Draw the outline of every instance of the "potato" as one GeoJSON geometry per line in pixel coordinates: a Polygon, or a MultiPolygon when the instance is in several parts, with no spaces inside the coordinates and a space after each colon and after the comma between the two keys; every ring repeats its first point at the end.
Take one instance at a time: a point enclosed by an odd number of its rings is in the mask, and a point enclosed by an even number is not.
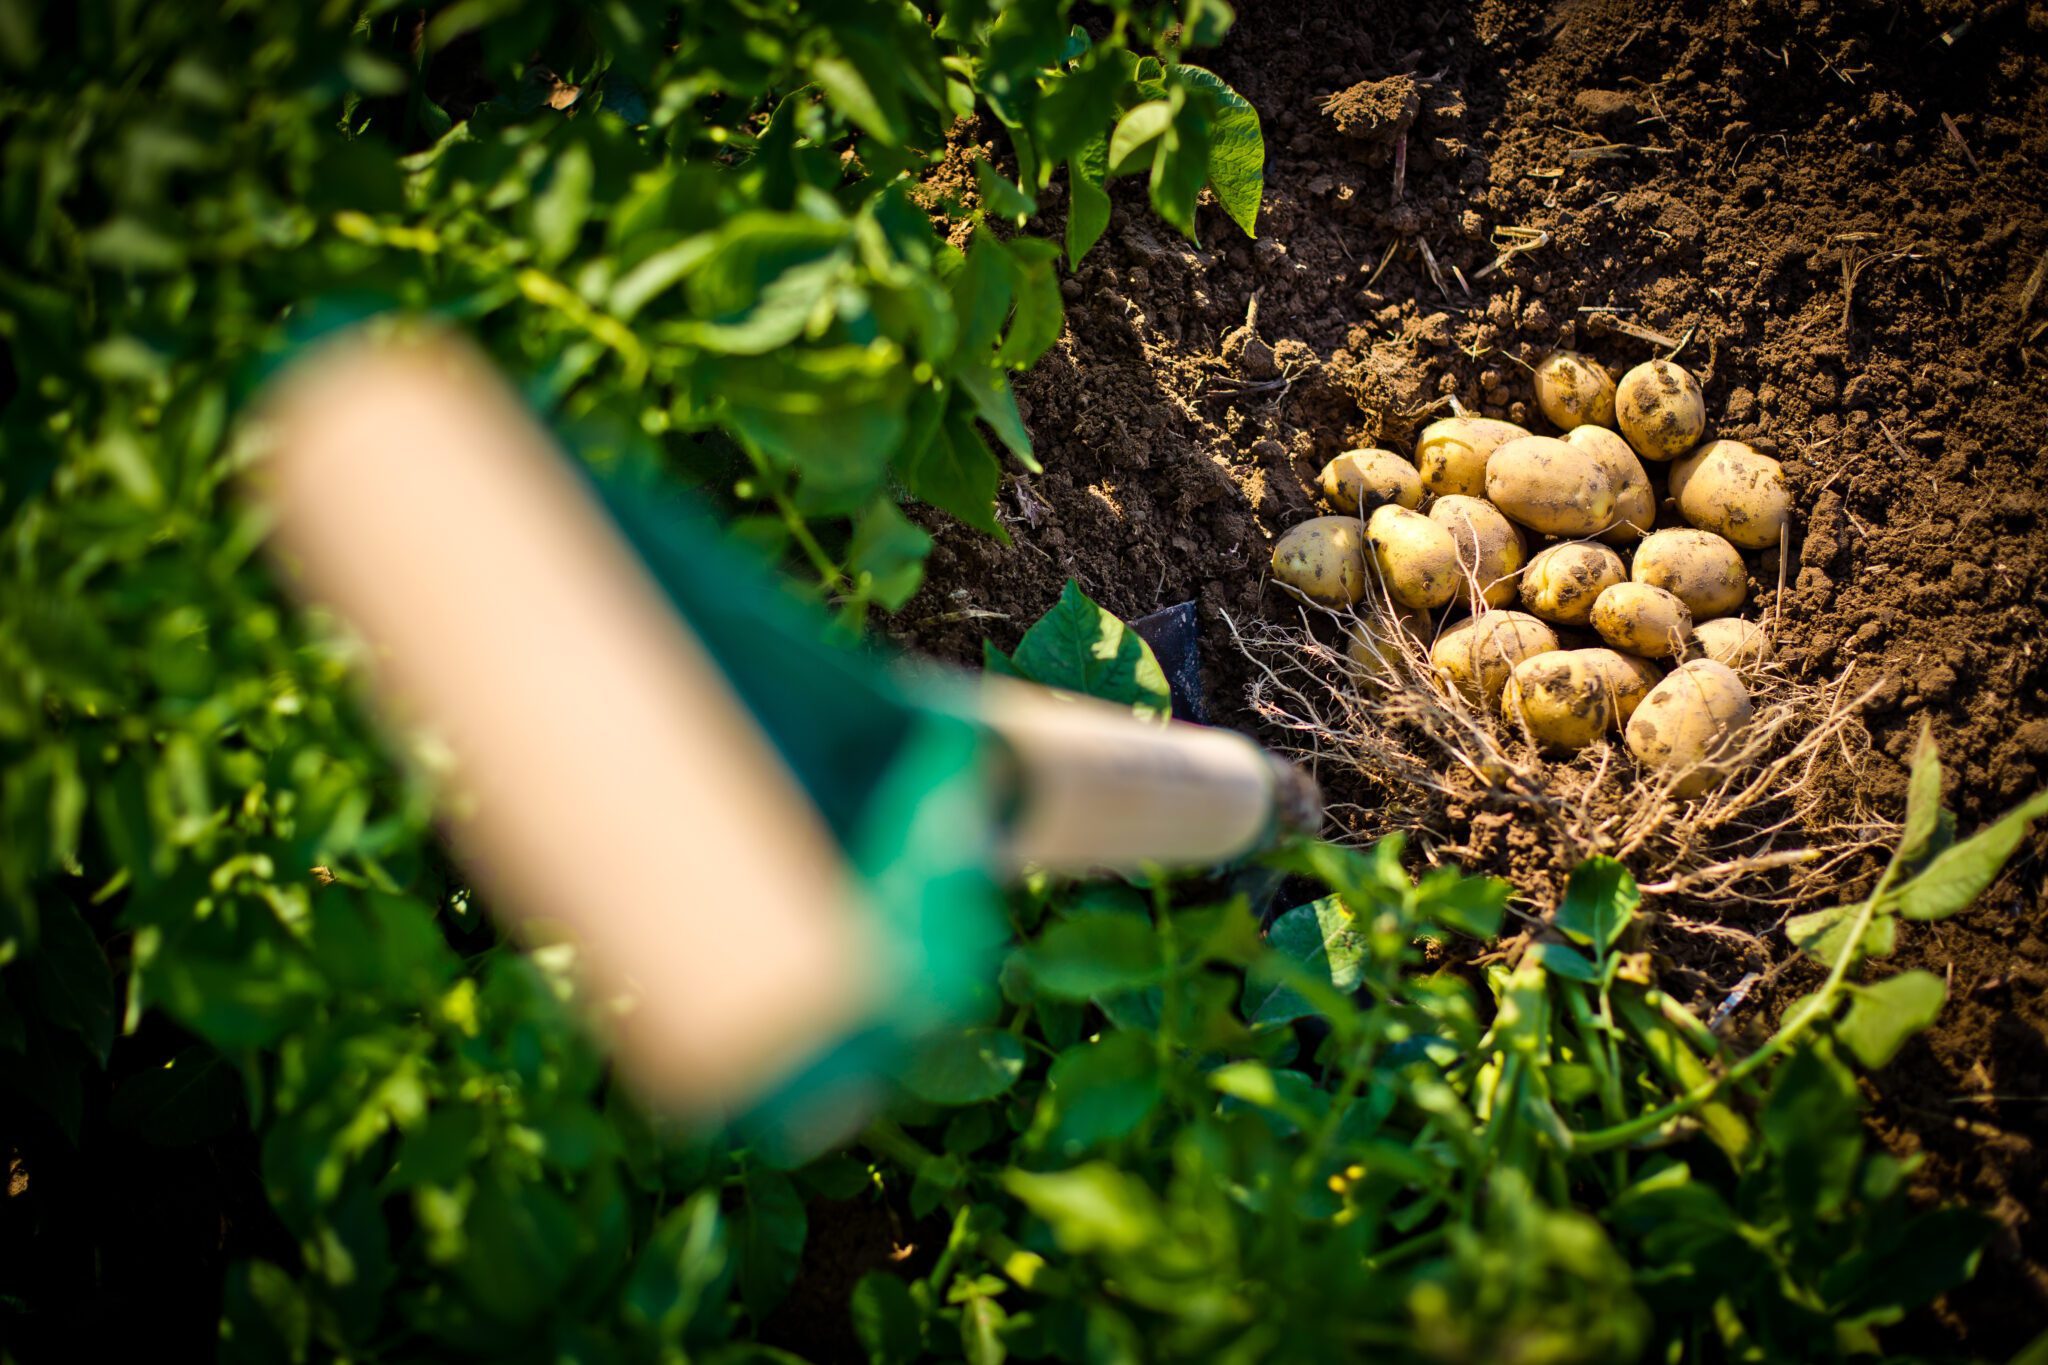
{"type": "Polygon", "coordinates": [[[1326,606],[1350,606],[1363,598],[1368,584],[1366,542],[1355,516],[1329,516],[1310,519],[1290,529],[1277,540],[1271,557],[1274,577],[1315,603],[1326,606]]]}
{"type": "Polygon", "coordinates": [[[1377,447],[1347,451],[1335,457],[1322,470],[1318,480],[1325,496],[1340,513],[1368,514],[1380,505],[1394,504],[1413,509],[1419,507],[1424,493],[1420,476],[1413,464],[1391,452],[1377,447]]]}
{"type": "Polygon", "coordinates": [[[1697,442],[1705,427],[1704,399],[1698,384],[1689,371],[1661,358],[1637,366],[1625,374],[1617,387],[1615,402],[1616,417],[1623,435],[1643,458],[1665,462],[1679,457],[1697,442]]]}
{"type": "Polygon", "coordinates": [[[1726,539],[1711,532],[1683,527],[1653,532],[1637,548],[1632,561],[1632,580],[1667,590],[1682,600],[1697,620],[1726,614],[1740,607],[1747,594],[1747,571],[1739,551],[1726,539]]]}
{"type": "Polygon", "coordinates": [[[1589,423],[1606,428],[1616,420],[1614,404],[1616,385],[1610,373],[1594,359],[1574,351],[1560,350],[1546,354],[1534,367],[1534,386],[1538,405],[1546,418],[1565,433],[1589,423]]]}
{"type": "Polygon", "coordinates": [[[1494,705],[1513,670],[1524,660],[1558,650],[1558,639],[1546,624],[1527,614],[1511,611],[1487,611],[1444,630],[1430,650],[1430,659],[1437,672],[1472,703],[1494,705]]]}
{"type": "Polygon", "coordinates": [[[1426,613],[1406,608],[1396,608],[1392,622],[1384,622],[1377,616],[1356,618],[1345,626],[1345,656],[1365,677],[1388,678],[1396,675],[1398,657],[1409,650],[1424,651],[1432,626],[1426,613]]]}
{"type": "Polygon", "coordinates": [[[1655,527],[1657,498],[1639,458],[1622,438],[1604,427],[1583,425],[1566,434],[1566,443],[1590,452],[1606,467],[1616,495],[1613,525],[1599,533],[1599,539],[1609,544],[1622,545],[1632,543],[1655,527]]]}
{"type": "Polygon", "coordinates": [[[1694,626],[1690,610],[1680,598],[1662,588],[1638,582],[1624,582],[1606,588],[1594,602],[1590,620],[1596,631],[1612,648],[1647,658],[1670,658],[1679,655],[1694,626]]]}
{"type": "Polygon", "coordinates": [[[1695,527],[1717,533],[1742,549],[1763,549],[1779,544],[1789,511],[1789,497],[1780,463],[1737,440],[1712,440],[1672,467],[1670,492],[1683,518],[1695,527]]]}
{"type": "Polygon", "coordinates": [[[1692,636],[1692,653],[1731,667],[1741,673],[1768,663],[1775,652],[1768,634],[1756,623],[1736,617],[1724,617],[1696,624],[1692,636]]]}
{"type": "Polygon", "coordinates": [[[1616,726],[1624,726],[1637,707],[1662,678],[1660,671],[1648,660],[1607,648],[1589,648],[1574,652],[1585,659],[1608,692],[1616,726]]]}
{"type": "Polygon", "coordinates": [[[1510,726],[1522,726],[1539,745],[1552,749],[1580,749],[1596,741],[1614,722],[1609,688],[1581,652],[1557,652],[1534,656],[1515,666],[1501,694],[1501,713],[1510,726]]]}
{"type": "Polygon", "coordinates": [[[1727,776],[1726,761],[1738,747],[1740,730],[1750,720],[1753,708],[1746,689],[1730,667],[1707,658],[1684,663],[1649,692],[1626,726],[1625,739],[1630,750],[1647,768],[1678,775],[1672,789],[1678,797],[1699,795],[1727,776]]]}
{"type": "Polygon", "coordinates": [[[1517,596],[1517,576],[1527,556],[1521,533],[1495,506],[1483,499],[1456,494],[1436,498],[1427,516],[1450,532],[1456,545],[1465,598],[1474,611],[1511,605],[1517,596]]]}
{"type": "Polygon", "coordinates": [[[1615,490],[1605,465],[1589,451],[1553,437],[1524,436],[1500,445],[1487,460],[1485,486],[1486,498],[1515,521],[1544,534],[1571,537],[1592,535],[1611,526],[1615,507],[1615,490]]]}
{"type": "Polygon", "coordinates": [[[1520,584],[1520,599],[1525,609],[1543,620],[1559,624],[1583,626],[1589,623],[1594,602],[1606,588],[1628,580],[1627,568],[1615,550],[1588,542],[1563,542],[1539,551],[1524,569],[1520,584]]]}
{"type": "Polygon", "coordinates": [[[1453,495],[1479,496],[1485,493],[1485,473],[1489,457],[1501,444],[1530,434],[1525,428],[1510,422],[1493,419],[1461,416],[1437,420],[1424,429],[1417,441],[1415,461],[1423,487],[1430,495],[1453,495]]]}
{"type": "Polygon", "coordinates": [[[1423,514],[1395,505],[1376,508],[1365,526],[1370,556],[1393,600],[1403,606],[1427,609],[1443,606],[1455,595],[1463,579],[1458,564],[1457,546],[1449,530],[1423,514]]]}

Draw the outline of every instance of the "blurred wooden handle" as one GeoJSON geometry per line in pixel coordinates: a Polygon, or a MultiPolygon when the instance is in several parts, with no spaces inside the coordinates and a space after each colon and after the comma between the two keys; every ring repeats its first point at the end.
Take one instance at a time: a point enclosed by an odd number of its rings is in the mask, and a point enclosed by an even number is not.
{"type": "Polygon", "coordinates": [[[861,1019],[886,990],[848,874],[815,811],[723,678],[510,390],[469,349],[443,337],[396,344],[336,341],[283,378],[266,411],[276,449],[257,479],[277,518],[276,550],[289,578],[350,621],[374,649],[374,681],[387,710],[443,739],[456,757],[457,833],[497,906],[528,927],[566,932],[628,1076],[655,1099],[697,1108],[744,1100],[861,1019]]]}

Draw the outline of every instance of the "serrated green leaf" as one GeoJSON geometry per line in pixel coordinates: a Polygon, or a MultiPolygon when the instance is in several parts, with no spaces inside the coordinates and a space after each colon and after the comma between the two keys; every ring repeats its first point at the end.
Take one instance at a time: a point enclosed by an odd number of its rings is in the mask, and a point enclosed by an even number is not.
{"type": "Polygon", "coordinates": [[[1012,657],[1015,665],[1035,682],[1130,706],[1142,716],[1164,721],[1171,713],[1170,687],[1148,644],[1118,618],[1090,599],[1072,579],[1067,582],[1057,604],[1027,631],[1012,657]]]}
{"type": "Polygon", "coordinates": [[[1837,1035],[1866,1069],[1875,1070],[1887,1065],[1907,1039],[1933,1023],[1946,997],[1943,980],[1925,971],[1909,970],[1870,985],[1854,987],[1850,1007],[1836,1028],[1837,1035]]]}
{"type": "Polygon", "coordinates": [[[2048,813],[2048,792],[2043,792],[2018,806],[1990,826],[1937,854],[1919,873],[1887,896],[1885,905],[1912,920],[1943,919],[1969,906],[1991,884],[2026,834],[2029,824],[2048,813]]]}

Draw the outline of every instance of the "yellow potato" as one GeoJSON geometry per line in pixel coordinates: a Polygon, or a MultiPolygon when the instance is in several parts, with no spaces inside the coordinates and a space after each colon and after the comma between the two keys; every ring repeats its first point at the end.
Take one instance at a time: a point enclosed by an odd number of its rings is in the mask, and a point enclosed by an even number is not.
{"type": "Polygon", "coordinates": [[[1627,581],[1627,569],[1617,552],[1602,545],[1576,541],[1557,544],[1540,551],[1530,560],[1521,577],[1520,598],[1525,609],[1544,620],[1558,624],[1583,626],[1589,623],[1594,602],[1607,587],[1627,581]]]}
{"type": "Polygon", "coordinates": [[[1603,678],[1579,652],[1555,652],[1532,657],[1515,666],[1501,694],[1501,714],[1511,727],[1524,727],[1534,741],[1545,748],[1569,750],[1584,747],[1596,741],[1613,723],[1612,699],[1603,678]]]}
{"type": "Polygon", "coordinates": [[[1682,516],[1695,527],[1716,533],[1743,549],[1762,549],[1779,544],[1791,505],[1780,463],[1737,440],[1712,440],[1672,467],[1670,492],[1682,516]]]}
{"type": "Polygon", "coordinates": [[[1374,447],[1343,452],[1330,461],[1322,470],[1318,481],[1327,500],[1340,512],[1369,514],[1376,507],[1390,503],[1413,509],[1419,507],[1423,494],[1421,479],[1414,465],[1392,452],[1374,447]]]}
{"type": "Polygon", "coordinates": [[[1430,650],[1431,663],[1441,676],[1471,702],[1490,706],[1497,701],[1513,670],[1524,660],[1559,649],[1557,637],[1544,623],[1524,613],[1509,611],[1488,611],[1451,626],[1440,635],[1430,650]]]}
{"type": "Polygon", "coordinates": [[[1406,608],[1396,608],[1392,621],[1381,619],[1376,612],[1371,618],[1361,615],[1345,626],[1345,655],[1363,676],[1374,678],[1387,678],[1397,675],[1397,660],[1408,651],[1424,652],[1431,624],[1426,613],[1406,608]]]}
{"type": "Polygon", "coordinates": [[[1692,636],[1692,652],[1730,667],[1741,673],[1770,662],[1774,651],[1769,635],[1756,623],[1738,617],[1724,617],[1696,624],[1692,636]]]}
{"type": "Polygon", "coordinates": [[[1731,667],[1703,658],[1683,664],[1652,689],[1626,725],[1625,738],[1630,751],[1647,767],[1676,777],[1672,793],[1682,798],[1698,795],[1727,777],[1728,760],[1738,748],[1740,733],[1754,711],[1746,689],[1731,667]]]}
{"type": "Polygon", "coordinates": [[[1525,427],[1495,419],[1472,417],[1452,417],[1433,422],[1423,430],[1416,443],[1416,464],[1423,487],[1430,495],[1484,495],[1487,461],[1494,450],[1508,441],[1529,435],[1525,427]]]}
{"type": "Polygon", "coordinates": [[[1632,543],[1655,526],[1657,498],[1640,460],[1624,439],[1604,427],[1583,424],[1566,434],[1565,442],[1593,454],[1606,468],[1615,491],[1614,523],[1598,535],[1607,544],[1623,545],[1632,543]]]}
{"type": "Polygon", "coordinates": [[[1606,427],[1615,421],[1615,381],[1609,372],[1595,360],[1580,353],[1562,350],[1546,354],[1534,367],[1534,385],[1537,402],[1546,419],[1566,433],[1588,423],[1606,427]]]}
{"type": "Polygon", "coordinates": [[[1606,467],[1596,455],[1556,438],[1529,435],[1502,444],[1487,460],[1485,486],[1487,500],[1516,521],[1543,534],[1570,537],[1593,535],[1611,526],[1615,509],[1615,489],[1606,467]]]}
{"type": "Polygon", "coordinates": [[[1449,531],[1426,516],[1394,504],[1375,509],[1365,527],[1371,557],[1390,595],[1399,605],[1427,609],[1441,606],[1450,601],[1462,581],[1455,542],[1449,531]]]}
{"type": "Polygon", "coordinates": [[[1607,648],[1589,648],[1573,652],[1585,660],[1607,689],[1614,712],[1614,724],[1624,726],[1637,707],[1662,678],[1661,672],[1648,660],[1607,648]]]}
{"type": "Polygon", "coordinates": [[[1616,388],[1615,407],[1619,428],[1632,447],[1645,459],[1669,461],[1687,452],[1699,439],[1705,427],[1704,399],[1696,379],[1683,368],[1662,359],[1642,363],[1625,374],[1616,388]]]}
{"type": "Polygon", "coordinates": [[[1367,588],[1366,544],[1355,516],[1329,516],[1311,519],[1290,529],[1277,540],[1271,557],[1274,577],[1321,606],[1349,606],[1361,600],[1367,588]]]}
{"type": "Polygon", "coordinates": [[[1450,532],[1456,545],[1465,598],[1474,611],[1511,605],[1517,595],[1517,576],[1527,556],[1521,533],[1495,506],[1483,499],[1462,495],[1446,495],[1435,500],[1427,516],[1450,532]]]}
{"type": "Polygon", "coordinates": [[[1638,582],[1624,582],[1606,588],[1594,602],[1590,620],[1600,637],[1617,650],[1647,658],[1673,658],[1680,653],[1693,627],[1692,613],[1681,599],[1662,588],[1638,582]]]}
{"type": "Polygon", "coordinates": [[[1711,532],[1686,527],[1654,532],[1639,544],[1633,558],[1631,576],[1634,581],[1665,589],[1682,600],[1696,620],[1727,614],[1739,608],[1747,594],[1747,571],[1739,551],[1726,539],[1711,532]]]}

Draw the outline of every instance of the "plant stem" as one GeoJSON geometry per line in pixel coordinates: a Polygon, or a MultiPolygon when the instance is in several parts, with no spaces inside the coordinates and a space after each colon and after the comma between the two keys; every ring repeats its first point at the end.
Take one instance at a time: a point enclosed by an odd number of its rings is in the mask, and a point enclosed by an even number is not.
{"type": "Polygon", "coordinates": [[[1869,897],[1860,905],[1842,950],[1821,988],[1805,1000],[1762,1048],[1669,1104],[1624,1123],[1573,1135],[1572,1152],[1577,1155],[1592,1154],[1630,1143],[1693,1111],[1715,1098],[1721,1090],[1745,1079],[1788,1050],[1815,1022],[1831,1014],[1851,967],[1859,958],[1863,940],[1900,866],[1895,856],[1869,897]]]}

